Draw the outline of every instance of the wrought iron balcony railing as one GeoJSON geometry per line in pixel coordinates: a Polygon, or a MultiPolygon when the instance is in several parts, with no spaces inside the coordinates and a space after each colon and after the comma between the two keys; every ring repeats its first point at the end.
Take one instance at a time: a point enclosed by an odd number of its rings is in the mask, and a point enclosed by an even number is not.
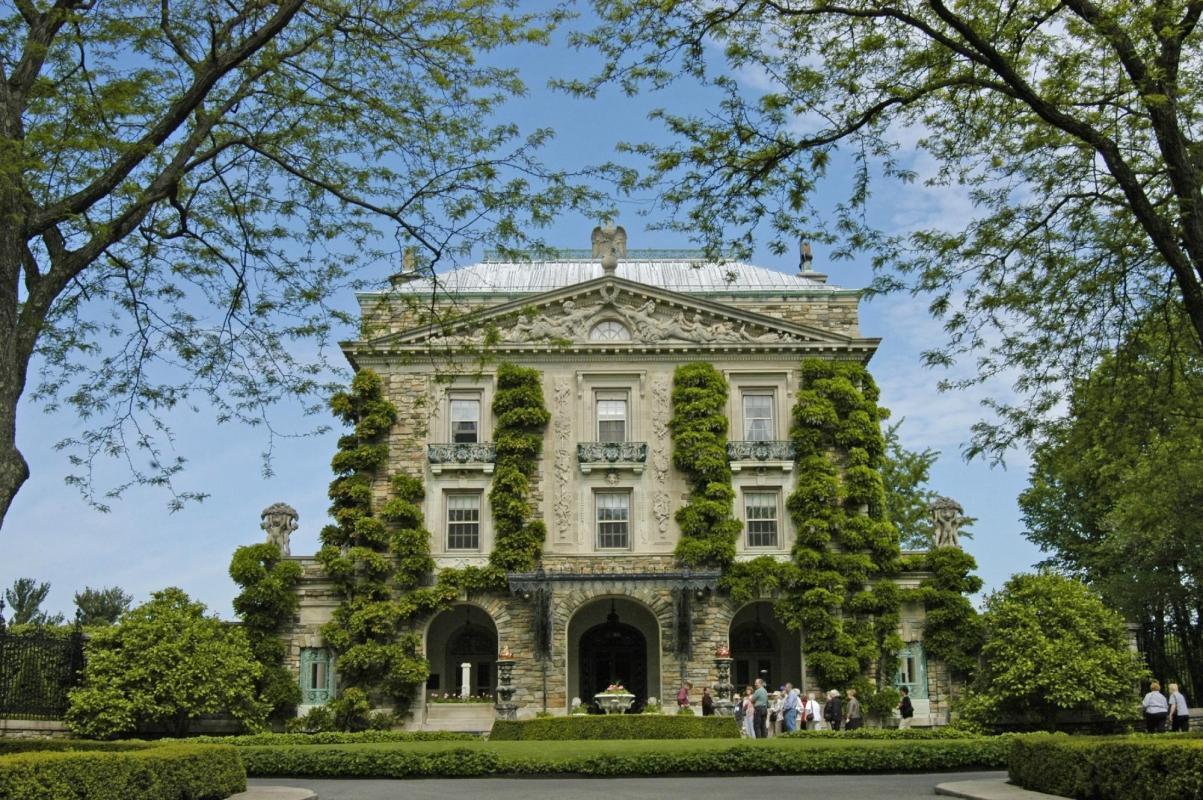
{"type": "Polygon", "coordinates": [[[790,471],[796,457],[796,445],[791,441],[728,441],[727,446],[727,456],[732,465],[733,471],[739,471],[740,467],[746,464],[750,465],[773,466],[790,471]]]}
{"type": "Polygon", "coordinates": [[[592,468],[632,469],[637,472],[641,472],[647,460],[647,442],[579,442],[577,446],[578,462],[582,472],[589,472],[592,468]]]}
{"type": "Polygon", "coordinates": [[[428,461],[433,472],[437,474],[445,469],[472,469],[492,472],[496,457],[496,448],[492,442],[476,442],[474,443],[450,443],[428,444],[428,461]]]}

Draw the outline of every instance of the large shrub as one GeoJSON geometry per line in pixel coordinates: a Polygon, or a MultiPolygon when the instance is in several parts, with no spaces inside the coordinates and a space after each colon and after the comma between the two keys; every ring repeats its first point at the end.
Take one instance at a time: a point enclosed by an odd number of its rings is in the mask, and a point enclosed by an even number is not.
{"type": "Polygon", "coordinates": [[[1033,728],[1054,728],[1057,718],[1069,712],[1111,720],[1127,720],[1136,716],[1138,698],[1134,688],[1145,672],[1138,656],[1129,647],[1123,619],[1082,583],[1057,574],[1017,574],[986,600],[984,617],[985,639],[982,649],[982,664],[969,696],[963,704],[962,713],[967,720],[984,724],[1010,723],[1033,728]]]}
{"type": "Polygon", "coordinates": [[[77,734],[101,739],[164,727],[177,735],[186,734],[192,722],[201,715],[227,712],[251,729],[262,727],[267,709],[257,696],[255,683],[262,671],[242,630],[205,613],[205,605],[191,600],[181,589],[171,588],[155,593],[149,602],[125,614],[116,626],[97,630],[88,643],[83,685],[71,691],[66,723],[77,734]]]}
{"type": "Polygon", "coordinates": [[[520,721],[495,721],[490,736],[491,741],[518,740],[693,739],[722,739],[739,737],[739,729],[733,718],[636,714],[623,715],[551,717],[520,721]]]}
{"type": "Polygon", "coordinates": [[[253,652],[262,667],[262,672],[257,684],[259,695],[270,710],[270,715],[279,718],[292,716],[296,706],[301,700],[301,691],[295,676],[283,664],[286,649],[280,634],[284,626],[291,623],[300,600],[295,588],[303,573],[299,562],[284,559],[278,547],[270,542],[241,547],[235,550],[229,569],[230,576],[243,589],[233,600],[233,607],[240,617],[253,652]]]}
{"type": "Polygon", "coordinates": [[[7,800],[45,800],[49,798],[79,798],[83,800],[220,800],[246,789],[246,772],[234,747],[215,745],[176,744],[159,746],[30,752],[0,756],[0,798],[7,800]]]}

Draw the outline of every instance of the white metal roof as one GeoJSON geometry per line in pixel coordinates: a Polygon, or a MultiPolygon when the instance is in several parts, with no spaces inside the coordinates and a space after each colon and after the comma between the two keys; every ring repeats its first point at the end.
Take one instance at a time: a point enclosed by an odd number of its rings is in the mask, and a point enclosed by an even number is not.
{"type": "MultiPolygon", "coordinates": [[[[825,293],[843,290],[814,279],[741,262],[708,262],[687,251],[648,251],[630,250],[627,257],[618,261],[616,275],[629,280],[681,293],[825,293]]],[[[510,294],[541,293],[602,277],[603,270],[598,259],[587,257],[570,257],[554,261],[527,261],[493,260],[488,253],[482,262],[438,274],[434,279],[424,278],[398,284],[392,292],[408,294],[429,294],[436,289],[449,294],[476,293],[503,293],[510,294]]]]}

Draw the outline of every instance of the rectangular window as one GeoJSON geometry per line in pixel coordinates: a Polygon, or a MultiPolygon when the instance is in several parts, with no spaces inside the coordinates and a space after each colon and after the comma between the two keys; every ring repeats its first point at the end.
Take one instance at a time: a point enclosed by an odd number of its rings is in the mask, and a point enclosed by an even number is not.
{"type": "Polygon", "coordinates": [[[907,686],[912,700],[929,699],[925,655],[922,644],[917,642],[906,643],[904,648],[899,654],[899,666],[895,683],[897,687],[907,686]]]}
{"type": "Polygon", "coordinates": [[[480,494],[455,493],[446,495],[447,521],[447,550],[480,550],[480,494]]]}
{"type": "Polygon", "coordinates": [[[300,682],[302,693],[302,705],[319,705],[328,702],[332,696],[334,685],[331,652],[324,648],[302,648],[300,654],[300,682]]]}
{"type": "Polygon", "coordinates": [[[778,546],[778,496],[776,492],[752,491],[744,493],[747,536],[747,547],[752,548],[774,548],[778,546]]]}
{"type": "Polygon", "coordinates": [[[480,408],[481,404],[479,398],[452,398],[450,405],[451,417],[451,429],[452,443],[476,443],[480,441],[480,408]]]}
{"type": "Polygon", "coordinates": [[[598,392],[595,397],[597,424],[597,440],[601,442],[626,442],[627,438],[628,402],[626,392],[598,392]]]}
{"type": "Polygon", "coordinates": [[[743,393],[744,433],[745,441],[771,441],[776,439],[774,416],[774,398],[771,392],[743,393]]]}
{"type": "Polygon", "coordinates": [[[600,492],[595,495],[597,530],[597,548],[602,549],[629,549],[630,494],[626,492],[600,492]]]}

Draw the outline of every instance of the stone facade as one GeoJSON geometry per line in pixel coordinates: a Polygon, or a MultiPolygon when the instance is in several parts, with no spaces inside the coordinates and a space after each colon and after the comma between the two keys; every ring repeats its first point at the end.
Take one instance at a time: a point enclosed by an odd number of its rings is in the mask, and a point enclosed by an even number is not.
{"type": "MultiPolygon", "coordinates": [[[[420,281],[400,282],[392,293],[361,295],[364,338],[343,346],[352,365],[381,373],[399,418],[389,437],[389,475],[404,472],[424,479],[432,552],[439,568],[486,564],[494,542],[488,502],[496,362],[509,361],[540,370],[550,419],[532,487],[533,505],[548,529],[540,572],[510,576],[510,592],[462,597],[457,607],[419,624],[423,636],[446,651],[430,654],[436,673],[430,692],[459,691],[458,675],[446,674],[460,652],[484,684],[496,681],[488,665],[498,650],[512,650],[518,717],[568,711],[575,696],[588,702],[602,669],[630,671],[618,676],[671,707],[682,681],[693,682],[695,704],[702,688],[716,682],[714,652],[736,638],[759,650],[733,654],[741,675],[767,674],[771,681],[822,691],[806,673],[803,637],[772,620],[772,597],[741,608],[717,588],[718,575],[684,571],[672,556],[679,534],[673,515],[688,494],[685,478],[673,465],[669,424],[673,371],[681,364],[702,360],[712,363],[730,382],[730,440],[764,445],[731,452],[737,516],[746,523],[749,507],[772,522],[771,536],[741,535],[737,558],[788,558],[796,534],[784,503],[798,480],[788,448],[788,416],[800,386],[800,361],[809,357],[868,361],[879,341],[859,336],[858,293],[746,265],[697,266],[696,261],[641,259],[604,272],[587,260],[529,266],[489,261],[449,275],[438,288],[420,281]],[[435,327],[418,312],[434,291],[437,304],[469,315],[435,327]],[[493,655],[475,653],[469,633],[482,627],[495,637],[493,655]],[[617,529],[604,524],[612,506],[625,519],[617,529]],[[627,644],[600,651],[605,635],[627,644]]],[[[289,666],[301,671],[302,650],[323,648],[320,631],[340,600],[314,559],[302,557],[301,609],[289,634],[289,666]]],[[[925,665],[931,712],[917,724],[947,719],[947,672],[933,662],[925,665]]],[[[923,608],[904,608],[901,634],[908,643],[922,640],[923,608]]],[[[426,693],[415,704],[413,725],[424,723],[426,693]]],[[[383,501],[390,476],[383,475],[374,488],[383,501]]],[[[916,586],[923,575],[907,574],[901,582],[916,586]]]]}

